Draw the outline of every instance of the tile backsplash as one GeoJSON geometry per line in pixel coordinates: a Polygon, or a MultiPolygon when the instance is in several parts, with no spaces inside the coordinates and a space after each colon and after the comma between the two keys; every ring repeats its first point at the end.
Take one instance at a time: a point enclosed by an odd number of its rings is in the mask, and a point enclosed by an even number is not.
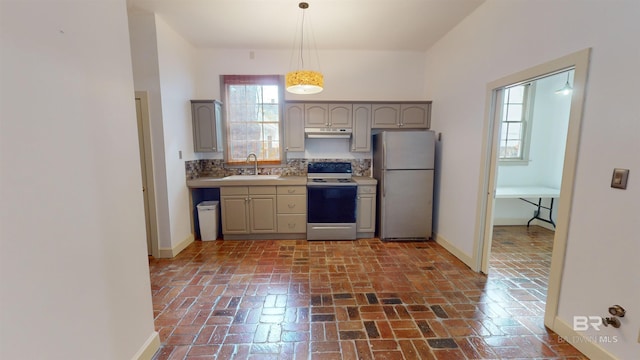
{"type": "MultiPolygon", "coordinates": [[[[293,159],[287,161],[285,165],[279,166],[274,166],[258,167],[259,174],[263,175],[306,176],[307,170],[307,164],[310,162],[352,162],[353,176],[371,176],[371,159],[293,159]]],[[[228,168],[224,166],[224,160],[220,159],[207,159],[203,160],[185,161],[186,178],[189,180],[201,177],[221,177],[235,175],[247,174],[253,171],[253,167],[232,167],[228,168]]]]}

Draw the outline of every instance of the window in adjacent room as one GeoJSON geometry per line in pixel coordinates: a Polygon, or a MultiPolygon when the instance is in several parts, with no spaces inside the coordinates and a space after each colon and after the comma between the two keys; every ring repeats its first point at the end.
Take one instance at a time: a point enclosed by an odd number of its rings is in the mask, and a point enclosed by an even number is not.
{"type": "Polygon", "coordinates": [[[230,164],[246,164],[247,156],[251,153],[257,154],[259,164],[280,164],[282,159],[281,132],[281,122],[282,83],[281,76],[275,75],[225,75],[221,77],[224,85],[226,118],[226,162],[230,164]]]}
{"type": "Polygon", "coordinates": [[[533,84],[529,83],[506,88],[504,91],[499,147],[499,160],[503,163],[524,164],[528,163],[528,153],[531,134],[531,111],[533,107],[533,84]]]}

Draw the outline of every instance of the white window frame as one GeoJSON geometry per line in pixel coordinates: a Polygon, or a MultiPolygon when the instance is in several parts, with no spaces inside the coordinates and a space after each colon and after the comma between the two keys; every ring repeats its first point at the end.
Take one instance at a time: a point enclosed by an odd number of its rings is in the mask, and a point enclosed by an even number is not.
{"type": "Polygon", "coordinates": [[[278,132],[279,136],[278,145],[278,160],[273,160],[265,159],[261,154],[259,150],[255,151],[247,150],[247,155],[253,151],[258,157],[258,164],[262,166],[267,165],[280,165],[285,162],[284,143],[283,119],[284,107],[284,83],[282,75],[222,75],[220,78],[222,97],[225,100],[223,105],[225,136],[225,151],[224,156],[225,164],[232,166],[239,166],[243,167],[252,165],[246,164],[246,159],[231,159],[231,153],[230,124],[234,122],[230,119],[235,115],[230,114],[230,107],[228,96],[228,85],[242,85],[242,83],[249,85],[274,85],[274,81],[278,88],[278,132]]]}
{"type": "Polygon", "coordinates": [[[498,143],[498,160],[500,165],[528,165],[530,161],[529,154],[530,156],[531,135],[532,131],[534,100],[535,96],[535,82],[529,82],[531,83],[520,84],[516,86],[525,86],[520,121],[506,121],[507,116],[504,112],[505,105],[509,101],[508,97],[510,88],[505,88],[502,102],[500,129],[498,143]],[[507,123],[518,123],[522,124],[522,131],[519,139],[522,145],[521,156],[517,158],[513,157],[508,158],[501,156],[501,148],[503,140],[502,135],[502,127],[507,123]]]}

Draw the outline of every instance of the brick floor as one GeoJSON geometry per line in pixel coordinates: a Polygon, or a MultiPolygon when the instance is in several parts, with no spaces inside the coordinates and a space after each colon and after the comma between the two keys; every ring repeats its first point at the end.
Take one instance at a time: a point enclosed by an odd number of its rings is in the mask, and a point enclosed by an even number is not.
{"type": "Polygon", "coordinates": [[[377,239],[363,239],[355,241],[295,241],[291,240],[195,242],[173,259],[150,259],[150,265],[155,323],[163,345],[154,359],[503,359],[587,359],[543,325],[544,309],[553,233],[543,227],[495,227],[489,276],[473,272],[435,242],[384,243],[377,239]]]}

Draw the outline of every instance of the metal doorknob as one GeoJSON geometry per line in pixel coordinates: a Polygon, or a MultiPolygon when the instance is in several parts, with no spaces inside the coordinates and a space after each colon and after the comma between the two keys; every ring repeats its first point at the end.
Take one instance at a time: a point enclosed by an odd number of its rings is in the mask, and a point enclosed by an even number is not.
{"type": "Polygon", "coordinates": [[[605,327],[606,327],[610,325],[614,327],[615,328],[619,328],[621,325],[621,323],[618,317],[612,316],[614,317],[610,317],[604,318],[602,320],[605,327]]]}
{"type": "Polygon", "coordinates": [[[610,307],[609,308],[608,310],[611,315],[619,317],[624,317],[626,313],[626,310],[619,305],[614,305],[610,307]]]}

